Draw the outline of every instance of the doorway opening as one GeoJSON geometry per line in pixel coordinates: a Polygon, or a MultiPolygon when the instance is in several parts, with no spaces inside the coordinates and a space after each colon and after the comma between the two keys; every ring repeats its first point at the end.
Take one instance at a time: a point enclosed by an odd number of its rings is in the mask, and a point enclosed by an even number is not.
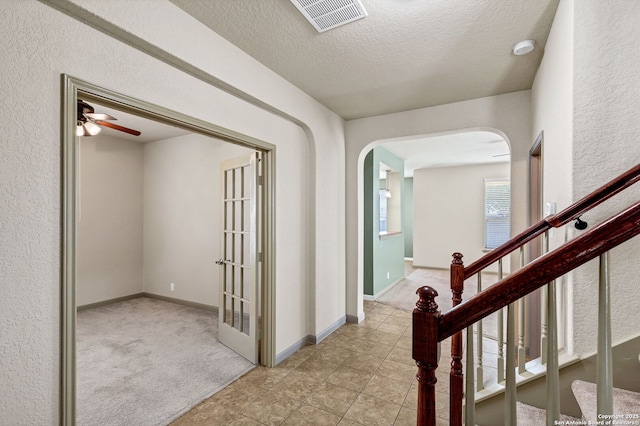
{"type": "MultiPolygon", "coordinates": [[[[499,180],[509,187],[510,175],[510,147],[501,132],[475,129],[469,129],[453,133],[409,137],[402,140],[380,141],[363,151],[363,222],[363,287],[365,300],[393,300],[408,299],[403,305],[403,309],[412,309],[416,302],[415,289],[421,285],[410,288],[402,298],[393,295],[394,288],[401,288],[419,268],[414,278],[430,270],[438,272],[449,269],[452,253],[458,251],[464,254],[466,264],[480,257],[488,250],[486,238],[488,217],[485,200],[486,182],[499,180]],[[378,225],[390,220],[382,214],[390,215],[383,206],[394,205],[393,201],[398,203],[397,222],[390,232],[378,225]],[[390,198],[382,195],[387,189],[391,190],[390,198]]],[[[492,223],[507,224],[491,228],[492,242],[502,243],[509,238],[509,211],[490,211],[492,223]]],[[[441,298],[448,301],[450,291],[441,291],[441,298]]],[[[509,210],[508,198],[505,210],[509,210]]],[[[507,263],[504,270],[510,270],[507,263]]]]}
{"type": "MultiPolygon", "coordinates": [[[[272,367],[275,359],[273,340],[274,336],[273,237],[273,178],[275,149],[273,145],[155,105],[107,90],[67,76],[63,76],[62,149],[63,153],[62,222],[62,295],[61,299],[62,325],[61,377],[62,395],[62,424],[74,424],[76,416],[77,352],[77,307],[99,304],[100,299],[107,302],[117,298],[106,292],[83,292],[78,289],[84,273],[80,265],[87,265],[86,256],[79,255],[86,242],[80,242],[84,209],[90,208],[89,194],[98,195],[104,192],[99,187],[83,194],[80,187],[91,179],[82,172],[83,145],[76,133],[78,121],[78,100],[113,111],[114,116],[135,116],[181,132],[177,138],[187,138],[201,146],[215,142],[227,152],[225,159],[237,154],[256,152],[260,157],[260,182],[256,176],[254,188],[260,214],[252,216],[252,230],[256,243],[250,248],[260,266],[251,270],[255,277],[253,284],[259,297],[241,297],[243,306],[252,306],[253,326],[251,330],[256,350],[252,362],[272,367]]],[[[149,256],[155,256],[156,271],[144,271],[144,277],[163,276],[162,268],[169,263],[162,260],[162,250],[174,243],[178,246],[182,240],[197,239],[196,232],[185,232],[184,225],[192,225],[186,213],[210,216],[212,210],[186,203],[172,213],[183,216],[183,223],[175,233],[183,238],[166,238],[150,228],[164,229],[169,219],[156,216],[149,223],[149,229],[144,230],[148,240],[136,244],[149,245],[149,256]]],[[[175,298],[185,287],[165,274],[163,280],[154,280],[141,292],[142,296],[155,295],[173,302],[182,299],[197,307],[215,307],[215,297],[201,299],[199,295],[185,293],[175,298]]],[[[149,173],[156,173],[160,180],[151,176],[137,177],[138,182],[155,181],[152,186],[161,187],[163,178],[171,172],[171,163],[162,163],[175,155],[184,154],[186,143],[172,145],[164,154],[154,157],[154,166],[149,168],[149,173]]],[[[204,265],[224,280],[224,275],[214,263],[216,258],[207,258],[208,249],[192,250],[195,265],[204,265]]],[[[210,162],[210,174],[201,177],[203,185],[217,186],[214,180],[206,180],[213,175],[221,177],[220,164],[210,162]]],[[[175,195],[193,191],[193,186],[183,184],[174,190],[175,195]]],[[[127,184],[127,173],[116,169],[112,176],[127,184]]],[[[201,232],[201,241],[222,239],[218,236],[201,232]]],[[[221,199],[214,200],[209,196],[209,208],[214,201],[219,203],[215,215],[223,211],[221,199]]],[[[131,149],[138,162],[143,149],[138,146],[131,149]]],[[[89,257],[99,257],[102,253],[94,247],[89,257]]],[[[116,200],[119,205],[128,206],[127,200],[116,200]]],[[[174,224],[179,225],[181,217],[174,217],[174,224]]],[[[149,212],[155,199],[143,210],[149,212]]],[[[160,146],[150,157],[165,149],[160,146]]],[[[90,218],[85,210],[85,226],[90,218]]],[[[218,196],[222,191],[221,184],[216,189],[218,196]]],[[[247,262],[243,261],[242,268],[246,270],[247,262]]]]}

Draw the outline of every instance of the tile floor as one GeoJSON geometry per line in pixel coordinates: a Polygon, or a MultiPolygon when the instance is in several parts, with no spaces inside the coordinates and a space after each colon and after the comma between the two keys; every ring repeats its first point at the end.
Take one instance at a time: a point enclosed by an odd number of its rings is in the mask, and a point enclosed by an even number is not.
{"type": "MultiPolygon", "coordinates": [[[[365,320],[359,324],[345,324],[317,345],[308,345],[274,368],[258,367],[224,389],[203,402],[174,422],[173,426],[205,425],[416,425],[417,386],[415,377],[416,367],[411,355],[411,312],[374,302],[365,301],[365,320]]],[[[448,425],[448,371],[450,347],[448,341],[442,343],[442,357],[437,375],[437,399],[438,425],[448,425]]]]}

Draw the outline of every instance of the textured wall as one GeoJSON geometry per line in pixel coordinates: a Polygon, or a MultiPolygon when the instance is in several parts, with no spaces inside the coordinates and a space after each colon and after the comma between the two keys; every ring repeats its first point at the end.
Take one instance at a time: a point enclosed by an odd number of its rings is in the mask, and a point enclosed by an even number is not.
{"type": "Polygon", "coordinates": [[[342,120],[242,53],[215,37],[166,1],[121,3],[113,12],[133,21],[131,31],[152,38],[153,33],[167,36],[155,45],[210,61],[202,66],[240,88],[239,93],[251,93],[275,109],[284,108],[300,118],[297,123],[229,93],[195,78],[102,33],[36,0],[0,1],[0,47],[4,58],[0,63],[0,106],[2,143],[0,147],[0,282],[4,291],[0,304],[0,425],[45,425],[58,423],[60,386],[60,238],[61,192],[60,125],[61,73],[161,106],[273,143],[277,150],[276,180],[281,186],[276,195],[277,301],[289,308],[277,310],[276,352],[282,351],[307,336],[314,327],[333,323],[344,315],[344,157],[342,120]],[[315,175],[323,182],[323,192],[313,190],[315,175]],[[316,160],[327,167],[316,174],[316,160]],[[321,285],[317,290],[308,284],[320,279],[321,285]],[[315,271],[316,253],[318,262],[326,267],[315,271]],[[323,230],[315,239],[316,227],[323,230]],[[211,55],[201,54],[211,48],[211,55]]]}
{"type": "MultiPolygon", "coordinates": [[[[638,18],[640,14],[640,3],[624,0],[605,2],[594,0],[575,1],[574,64],[573,197],[577,199],[640,162],[640,58],[638,18]]],[[[612,283],[613,341],[637,334],[640,321],[637,314],[639,281],[636,269],[640,259],[640,238],[635,239],[612,251],[612,283]]],[[[594,315],[597,304],[597,263],[593,262],[578,270],[574,276],[571,291],[575,305],[573,337],[576,353],[584,353],[596,348],[594,315]]],[[[633,189],[603,205],[584,218],[593,224],[625,206],[640,199],[640,188],[637,184],[633,189]]]]}
{"type": "Polygon", "coordinates": [[[151,293],[214,306],[218,306],[220,269],[214,262],[221,257],[220,251],[221,201],[220,162],[242,155],[247,155],[253,150],[194,134],[144,144],[144,291],[151,293]],[[169,291],[172,281],[175,285],[175,292],[169,291]]]}
{"type": "Polygon", "coordinates": [[[143,145],[138,143],[101,135],[79,139],[80,166],[77,250],[77,273],[76,294],[78,306],[130,295],[142,292],[143,255],[142,257],[143,237],[142,225],[143,221],[142,186],[143,168],[143,145]]]}

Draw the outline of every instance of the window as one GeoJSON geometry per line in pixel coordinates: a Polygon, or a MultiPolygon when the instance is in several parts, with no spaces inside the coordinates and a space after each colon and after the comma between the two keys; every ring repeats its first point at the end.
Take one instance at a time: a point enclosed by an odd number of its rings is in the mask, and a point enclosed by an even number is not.
{"type": "Polygon", "coordinates": [[[380,206],[380,230],[379,228],[380,233],[387,233],[387,199],[385,190],[380,190],[379,198],[380,206]]]}
{"type": "Polygon", "coordinates": [[[402,193],[401,187],[402,183],[402,174],[392,169],[384,163],[380,163],[379,174],[379,232],[380,238],[384,238],[401,233],[402,193]]]}
{"type": "Polygon", "coordinates": [[[485,179],[484,184],[485,188],[484,207],[484,219],[485,223],[484,232],[484,241],[485,249],[494,249],[510,239],[510,179],[485,179]]]}

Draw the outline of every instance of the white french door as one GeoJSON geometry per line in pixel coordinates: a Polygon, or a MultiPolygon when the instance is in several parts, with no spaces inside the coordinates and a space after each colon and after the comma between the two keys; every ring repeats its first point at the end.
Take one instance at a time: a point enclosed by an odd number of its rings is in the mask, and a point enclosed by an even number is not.
{"type": "Polygon", "coordinates": [[[258,163],[260,153],[254,152],[249,155],[223,162],[222,167],[222,245],[221,250],[222,258],[216,262],[221,268],[221,274],[219,320],[219,340],[224,344],[254,364],[258,363],[258,314],[259,300],[258,217],[260,209],[258,203],[258,163]]]}

